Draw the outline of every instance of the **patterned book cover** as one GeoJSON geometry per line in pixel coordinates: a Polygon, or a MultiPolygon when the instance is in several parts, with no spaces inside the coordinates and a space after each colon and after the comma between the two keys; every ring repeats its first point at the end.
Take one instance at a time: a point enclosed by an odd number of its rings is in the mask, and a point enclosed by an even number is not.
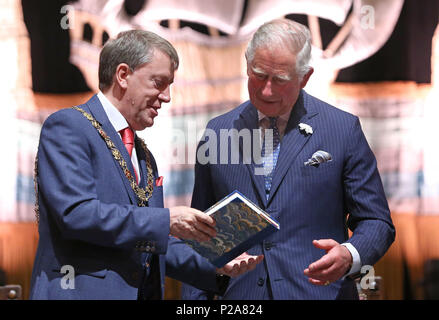
{"type": "Polygon", "coordinates": [[[198,242],[190,240],[184,241],[188,244],[201,255],[209,260],[214,265],[219,268],[223,267],[226,263],[232,260],[277,230],[279,230],[279,223],[239,192],[239,191],[235,191],[230,194],[207,210],[205,213],[210,215],[216,220],[216,226],[217,236],[206,242],[198,242]]]}

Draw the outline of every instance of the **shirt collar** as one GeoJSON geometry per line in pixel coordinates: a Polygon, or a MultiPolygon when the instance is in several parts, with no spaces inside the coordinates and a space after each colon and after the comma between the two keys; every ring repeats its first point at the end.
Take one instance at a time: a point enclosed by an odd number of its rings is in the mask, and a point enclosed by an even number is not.
{"type": "MultiPolygon", "coordinates": [[[[278,115],[278,119],[281,119],[283,123],[284,122],[287,123],[289,119],[292,109],[290,109],[290,110],[283,114],[279,116],[278,115]]],[[[262,119],[267,118],[269,117],[267,116],[258,110],[258,121],[260,122],[262,119]]]]}
{"type": "Polygon", "coordinates": [[[123,129],[129,126],[127,121],[126,120],[120,112],[108,99],[100,90],[97,95],[98,98],[101,103],[106,114],[109,119],[110,122],[116,131],[118,132],[123,129]]]}
{"type": "MultiPolygon", "coordinates": [[[[283,114],[279,116],[278,117],[277,124],[278,128],[282,134],[284,132],[288,122],[292,109],[290,109],[290,110],[283,114]]],[[[269,119],[267,118],[270,118],[258,110],[258,123],[263,126],[262,122],[260,121],[263,120],[265,118],[269,119]]]]}

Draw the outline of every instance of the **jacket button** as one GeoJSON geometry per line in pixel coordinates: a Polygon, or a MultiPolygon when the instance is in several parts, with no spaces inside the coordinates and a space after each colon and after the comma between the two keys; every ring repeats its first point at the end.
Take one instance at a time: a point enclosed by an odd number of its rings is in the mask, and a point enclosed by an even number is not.
{"type": "Polygon", "coordinates": [[[265,281],[264,280],[263,278],[259,278],[257,284],[259,286],[263,286],[265,281]]]}
{"type": "Polygon", "coordinates": [[[265,248],[267,251],[271,250],[272,246],[273,248],[273,243],[269,242],[266,242],[265,244],[265,248]]]}

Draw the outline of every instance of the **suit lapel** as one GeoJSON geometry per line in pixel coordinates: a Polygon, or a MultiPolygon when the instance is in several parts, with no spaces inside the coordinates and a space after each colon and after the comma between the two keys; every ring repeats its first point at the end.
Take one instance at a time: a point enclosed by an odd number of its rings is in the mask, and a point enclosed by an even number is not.
{"type": "Polygon", "coordinates": [[[263,173],[261,174],[256,174],[261,168],[261,164],[255,163],[255,154],[259,157],[261,153],[260,146],[260,139],[257,109],[249,102],[245,107],[241,113],[239,118],[235,121],[234,126],[239,132],[244,129],[250,130],[251,144],[251,155],[244,154],[244,150],[243,145],[241,140],[239,144],[240,153],[243,157],[243,161],[245,165],[249,171],[252,181],[263,203],[266,204],[265,187],[264,177],[263,173]]]}
{"type": "Polygon", "coordinates": [[[307,124],[313,127],[317,114],[312,105],[307,103],[307,94],[302,90],[295,105],[292,110],[281,144],[279,155],[274,174],[271,188],[267,204],[269,204],[291,165],[305,145],[312,137],[312,135],[307,135],[299,131],[298,124],[302,122],[307,124]]]}
{"type": "MultiPolygon", "coordinates": [[[[115,145],[122,155],[130,171],[134,176],[134,170],[128,152],[125,147],[120,137],[111,124],[97,96],[98,95],[94,95],[86,104],[94,118],[99,122],[105,132],[111,140],[115,145]]],[[[132,203],[137,204],[136,196],[130,185],[128,180],[120,167],[119,163],[116,163],[120,175],[126,190],[132,203]]]]}
{"type": "MultiPolygon", "coordinates": [[[[152,195],[148,201],[148,207],[154,207],[163,208],[163,188],[156,185],[156,180],[158,177],[158,173],[154,159],[152,153],[148,150],[150,158],[150,163],[153,173],[153,191],[152,195]]],[[[141,188],[145,188],[147,184],[148,178],[147,164],[146,155],[142,146],[138,138],[136,137],[135,141],[137,155],[139,163],[139,168],[142,177],[139,185],[141,188]]]]}
{"type": "Polygon", "coordinates": [[[135,138],[135,144],[136,152],[139,164],[140,176],[139,186],[143,189],[146,185],[147,180],[148,178],[147,173],[146,160],[146,156],[144,151],[140,144],[137,135],[135,138]]]}

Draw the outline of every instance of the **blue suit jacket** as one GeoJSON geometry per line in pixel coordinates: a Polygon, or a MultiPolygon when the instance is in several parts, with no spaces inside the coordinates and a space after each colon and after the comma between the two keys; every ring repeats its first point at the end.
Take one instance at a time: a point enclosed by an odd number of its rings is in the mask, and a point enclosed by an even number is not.
{"type": "MultiPolygon", "coordinates": [[[[333,107],[309,95],[302,90],[292,112],[283,138],[268,200],[265,195],[263,175],[255,175],[255,163],[246,163],[242,153],[249,144],[243,145],[242,139],[237,146],[231,146],[228,152],[230,162],[230,151],[236,147],[240,149],[240,164],[221,164],[220,149],[213,150],[205,145],[209,140],[201,142],[198,150],[206,150],[213,160],[212,152],[217,152],[217,164],[196,162],[195,181],[192,203],[193,207],[204,210],[236,189],[248,197],[280,222],[280,230],[249,250],[250,255],[265,254],[264,262],[258,265],[255,270],[231,280],[223,299],[358,299],[354,281],[347,278],[323,287],[310,284],[302,271],[326,253],[322,250],[316,249],[311,242],[315,239],[333,238],[340,243],[349,242],[358,250],[363,265],[373,265],[386,251],[394,240],[395,232],[374,157],[362,131],[357,117],[333,107]],[[317,150],[328,151],[334,160],[315,167],[303,165],[317,150]],[[313,135],[306,135],[298,129],[299,122],[312,126],[313,135]],[[353,232],[353,236],[348,240],[348,226],[353,232]]],[[[258,129],[257,109],[249,102],[245,102],[235,109],[210,121],[206,127],[220,136],[220,129],[258,129]]],[[[182,295],[184,299],[206,298],[205,292],[184,285],[182,295]]]]}
{"type": "MultiPolygon", "coordinates": [[[[192,284],[199,281],[205,289],[216,290],[215,268],[197,255],[186,245],[169,236],[169,210],[163,208],[163,189],[155,185],[147,207],[138,207],[136,197],[119,165],[115,160],[97,131],[81,113],[70,108],[59,111],[48,117],[42,128],[38,153],[39,219],[39,242],[31,282],[30,299],[136,299],[140,287],[147,285],[143,278],[148,270],[146,266],[152,254],[158,254],[160,270],[152,275],[160,278],[163,293],[166,267],[167,275],[192,284]],[[65,289],[68,276],[60,271],[65,264],[74,267],[74,289],[65,289]]],[[[133,169],[129,156],[120,138],[109,121],[97,97],[93,96],[89,101],[80,107],[94,116],[122,154],[132,173],[133,169]]],[[[142,177],[147,176],[146,157],[137,140],[136,145],[142,177]]],[[[158,176],[156,164],[151,154],[154,179],[158,176]]],[[[140,186],[145,184],[143,177],[140,186]]]]}

